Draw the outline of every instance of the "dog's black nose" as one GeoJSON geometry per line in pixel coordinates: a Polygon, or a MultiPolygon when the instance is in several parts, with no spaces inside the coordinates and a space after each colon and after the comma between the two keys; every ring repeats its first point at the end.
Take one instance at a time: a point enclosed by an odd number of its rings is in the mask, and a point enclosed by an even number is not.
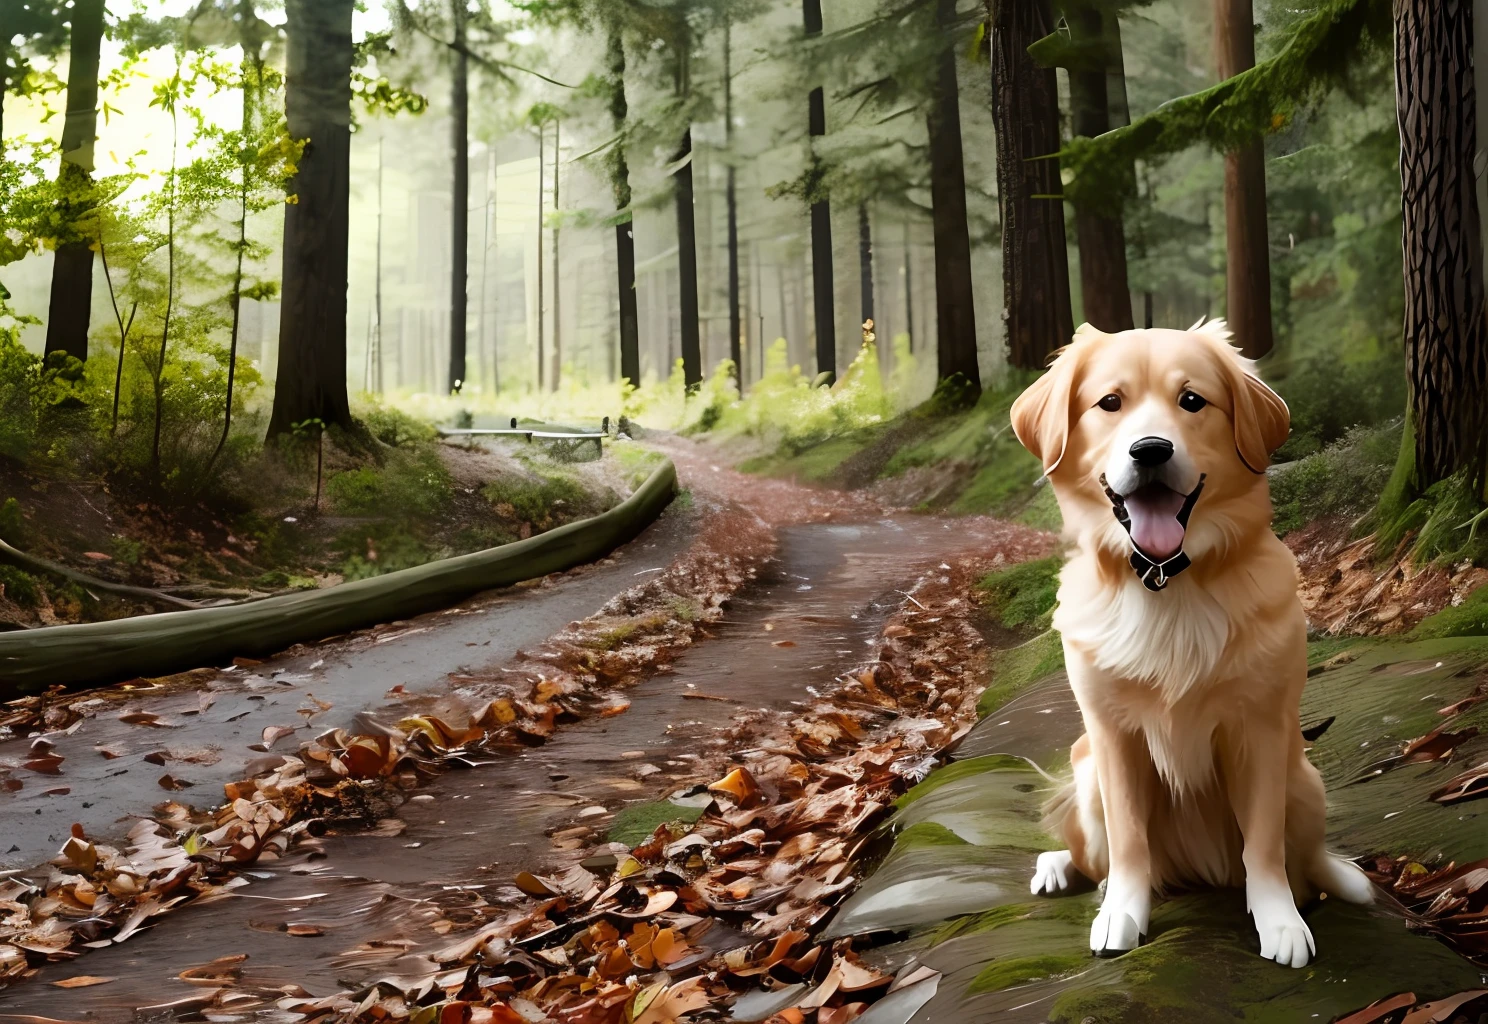
{"type": "Polygon", "coordinates": [[[1174,453],[1174,446],[1169,440],[1154,436],[1148,436],[1139,439],[1132,444],[1129,450],[1130,457],[1138,464],[1144,466],[1156,466],[1168,462],[1174,453]]]}

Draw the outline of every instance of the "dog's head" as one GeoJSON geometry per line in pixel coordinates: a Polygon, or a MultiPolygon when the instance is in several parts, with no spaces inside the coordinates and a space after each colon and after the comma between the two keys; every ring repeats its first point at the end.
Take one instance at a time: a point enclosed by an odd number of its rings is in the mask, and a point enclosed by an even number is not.
{"type": "Polygon", "coordinates": [[[1104,334],[1084,324],[1047,370],[1011,407],[1012,426],[1020,442],[1043,463],[1069,525],[1082,532],[1090,526],[1099,545],[1116,552],[1129,542],[1151,562],[1162,562],[1185,550],[1194,560],[1244,529],[1269,524],[1269,495],[1264,476],[1271,454],[1289,435],[1289,414],[1285,403],[1255,375],[1254,366],[1231,345],[1225,322],[1215,320],[1186,331],[1155,329],[1104,334]],[[1112,515],[1113,502],[1129,515],[1130,542],[1112,515]],[[1202,479],[1204,501],[1193,502],[1202,479]]]}

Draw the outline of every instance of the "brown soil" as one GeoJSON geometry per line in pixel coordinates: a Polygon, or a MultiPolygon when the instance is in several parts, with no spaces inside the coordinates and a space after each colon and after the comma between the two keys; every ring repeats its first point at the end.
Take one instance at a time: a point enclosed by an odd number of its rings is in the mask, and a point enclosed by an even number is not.
{"type": "Polygon", "coordinates": [[[1465,562],[1450,566],[1413,564],[1405,551],[1408,541],[1383,561],[1375,556],[1376,537],[1351,538],[1347,520],[1331,516],[1288,534],[1285,541],[1297,557],[1301,579],[1300,593],[1312,630],[1332,635],[1388,635],[1406,632],[1427,617],[1444,608],[1460,604],[1470,592],[1488,582],[1488,570],[1465,562]]]}

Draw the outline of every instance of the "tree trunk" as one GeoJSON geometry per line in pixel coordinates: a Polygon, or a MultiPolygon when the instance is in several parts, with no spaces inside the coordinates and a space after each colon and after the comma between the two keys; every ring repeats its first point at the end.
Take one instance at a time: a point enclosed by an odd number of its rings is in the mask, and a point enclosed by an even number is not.
{"type": "Polygon", "coordinates": [[[689,128],[675,159],[686,163],[674,174],[678,245],[679,284],[680,288],[679,305],[682,356],[686,386],[691,390],[702,382],[702,368],[697,268],[691,133],[689,128]]]}
{"type": "MultiPolygon", "coordinates": [[[[948,44],[940,52],[933,96],[927,115],[930,167],[936,291],[937,339],[937,375],[943,380],[959,375],[975,392],[981,390],[974,315],[973,286],[961,134],[955,48],[948,44]]],[[[937,13],[941,25],[948,30],[955,17],[955,0],[938,0],[937,13]]]]}
{"type": "Polygon", "coordinates": [[[997,152],[997,177],[1002,229],[1005,322],[1009,363],[1018,368],[1042,369],[1051,353],[1071,340],[1073,330],[1059,163],[1053,156],[1060,150],[1059,113],[1055,70],[1039,66],[1027,52],[1028,45],[1054,30],[1048,0],[987,0],[992,32],[992,100],[997,152]]]}
{"type": "MultiPolygon", "coordinates": [[[[816,334],[816,358],[818,374],[829,373],[834,380],[836,375],[836,355],[831,221],[829,200],[822,198],[810,207],[814,322],[816,334]]],[[[824,89],[819,86],[811,90],[808,99],[808,130],[812,139],[826,135],[824,89]]],[[[808,39],[819,37],[823,30],[821,0],[803,0],[803,15],[805,34],[808,39]]],[[[814,173],[818,162],[813,148],[811,159],[814,173]]]]}
{"type": "Polygon", "coordinates": [[[628,211],[632,200],[623,135],[629,113],[624,83],[625,55],[622,37],[618,27],[612,27],[608,39],[608,69],[611,81],[611,115],[613,128],[619,137],[610,161],[610,174],[616,209],[623,214],[623,219],[616,227],[621,376],[635,387],[640,385],[639,329],[635,275],[633,220],[628,211]]]}
{"type": "Polygon", "coordinates": [[[543,224],[545,195],[544,166],[545,127],[539,124],[539,205],[538,210],[536,271],[537,275],[537,323],[536,356],[537,388],[539,392],[544,389],[545,379],[545,327],[544,304],[545,297],[544,280],[544,229],[543,224]]]}
{"type": "Polygon", "coordinates": [[[451,103],[451,151],[453,166],[451,209],[451,254],[450,350],[447,385],[449,393],[458,395],[466,379],[468,287],[469,129],[469,71],[464,39],[466,13],[464,0],[451,0],[454,43],[451,103]]]}
{"type": "MultiPolygon", "coordinates": [[[[67,106],[62,142],[62,164],[58,179],[62,194],[60,212],[70,234],[79,234],[78,224],[95,206],[91,191],[97,124],[99,66],[104,25],[104,0],[76,0],[72,14],[67,106]]],[[[87,359],[93,276],[94,253],[89,239],[74,237],[58,245],[55,252],[45,353],[65,352],[82,360],[87,359]]]]}
{"type": "Polygon", "coordinates": [[[309,140],[289,190],[296,200],[285,206],[283,276],[279,360],[269,438],[291,433],[295,424],[310,419],[345,427],[353,425],[346,384],[351,75],[354,52],[351,30],[354,0],[286,0],[287,33],[286,116],[290,136],[309,140]]]}
{"type": "Polygon", "coordinates": [[[913,265],[910,238],[909,223],[906,218],[903,225],[903,262],[901,271],[904,277],[904,292],[906,327],[905,332],[909,342],[908,349],[910,353],[914,352],[915,325],[914,312],[913,265]]]}
{"type": "Polygon", "coordinates": [[[1419,490],[1464,469],[1481,488],[1488,459],[1488,333],[1484,319],[1483,245],[1473,163],[1477,147],[1472,11],[1468,0],[1395,0],[1396,86],[1401,143],[1405,301],[1404,335],[1411,410],[1415,427],[1415,485],[1419,490]]]}
{"type": "MultiPolygon", "coordinates": [[[[1120,215],[1107,217],[1083,205],[1075,205],[1084,319],[1099,329],[1110,332],[1133,329],[1124,226],[1120,215]]],[[[1110,51],[1113,35],[1100,8],[1083,7],[1071,11],[1068,19],[1079,43],[1088,43],[1100,57],[1088,66],[1068,69],[1073,135],[1096,138],[1113,128],[1108,80],[1114,62],[1120,60],[1119,42],[1113,56],[1110,51]]]]}
{"type": "MultiPolygon", "coordinates": [[[[553,331],[551,389],[556,392],[559,386],[562,370],[562,337],[561,333],[562,315],[561,295],[562,291],[562,278],[560,260],[561,228],[556,221],[553,233],[553,331]]],[[[554,213],[556,218],[561,212],[561,121],[555,121],[555,140],[553,162],[554,213]]]]}
{"type": "Polygon", "coordinates": [[[861,315],[863,323],[874,319],[874,279],[871,223],[867,203],[860,203],[858,208],[861,315]]]}
{"type": "Polygon", "coordinates": [[[736,185],[736,176],[732,151],[733,129],[731,47],[731,26],[726,22],[724,38],[724,105],[725,135],[728,164],[726,170],[726,196],[729,318],[730,324],[730,358],[733,364],[733,374],[736,386],[742,395],[743,385],[741,335],[742,331],[741,314],[736,185]]]}
{"type": "MultiPolygon", "coordinates": [[[[1226,307],[1228,324],[1246,357],[1260,358],[1273,348],[1264,143],[1258,138],[1241,149],[1225,154],[1225,198],[1227,241],[1226,307]]],[[[1255,66],[1253,0],[1215,0],[1215,41],[1219,78],[1226,79],[1255,66]]]]}

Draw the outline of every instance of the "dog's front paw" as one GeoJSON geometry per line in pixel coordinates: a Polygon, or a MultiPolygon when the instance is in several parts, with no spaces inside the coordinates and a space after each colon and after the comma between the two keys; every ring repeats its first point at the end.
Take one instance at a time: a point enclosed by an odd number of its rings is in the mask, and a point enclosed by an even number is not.
{"type": "Polygon", "coordinates": [[[1036,869],[1030,884],[1030,892],[1035,895],[1052,895],[1063,892],[1069,888],[1073,863],[1070,851],[1053,851],[1039,854],[1036,861],[1036,869]]]}
{"type": "Polygon", "coordinates": [[[1091,928],[1091,949],[1094,954],[1101,957],[1114,957],[1135,948],[1141,941],[1147,930],[1151,905],[1151,891],[1148,885],[1120,880],[1108,877],[1103,904],[1091,928]]]}
{"type": "Polygon", "coordinates": [[[1108,901],[1101,909],[1092,925],[1090,943],[1092,952],[1099,957],[1114,957],[1133,949],[1140,943],[1141,933],[1138,924],[1129,913],[1122,909],[1110,906],[1108,901]]]}
{"type": "Polygon", "coordinates": [[[1251,909],[1260,942],[1262,957],[1293,968],[1305,967],[1315,953],[1315,944],[1309,928],[1299,913],[1289,892],[1250,897],[1251,909]]]}

